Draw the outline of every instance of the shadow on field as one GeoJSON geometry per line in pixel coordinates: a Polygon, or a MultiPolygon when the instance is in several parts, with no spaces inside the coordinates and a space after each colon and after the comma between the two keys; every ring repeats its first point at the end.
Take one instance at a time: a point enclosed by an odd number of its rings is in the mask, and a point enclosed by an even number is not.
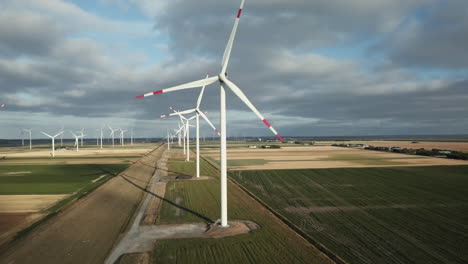
{"type": "Polygon", "coordinates": [[[191,177],[193,177],[193,175],[190,175],[175,171],[167,170],[169,169],[163,169],[159,167],[158,168],[158,169],[166,172],[171,173],[178,175],[186,176],[191,177]]]}
{"type": "Polygon", "coordinates": [[[101,173],[105,173],[110,175],[114,177],[117,176],[120,172],[121,171],[115,172],[108,170],[110,169],[105,168],[105,165],[104,167],[99,165],[100,164],[90,164],[91,167],[99,170],[103,172],[101,173]]]}
{"type": "Polygon", "coordinates": [[[130,180],[128,178],[135,180],[138,180],[130,177],[130,176],[121,173],[120,178],[121,176],[124,180],[143,191],[173,206],[184,211],[193,215],[205,221],[210,224],[213,224],[214,222],[213,220],[203,215],[188,208],[182,206],[172,201],[158,195],[152,192],[130,180]]]}

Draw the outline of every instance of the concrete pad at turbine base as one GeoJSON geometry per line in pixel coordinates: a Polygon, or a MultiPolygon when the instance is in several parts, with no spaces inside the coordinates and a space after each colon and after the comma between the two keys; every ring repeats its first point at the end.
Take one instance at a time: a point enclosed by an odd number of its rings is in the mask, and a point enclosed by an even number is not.
{"type": "Polygon", "coordinates": [[[219,238],[244,234],[248,233],[254,230],[256,230],[260,228],[257,224],[251,221],[242,221],[238,220],[240,221],[229,221],[227,227],[223,227],[221,226],[217,223],[213,224],[210,225],[208,230],[205,233],[206,236],[210,238],[219,238]]]}
{"type": "Polygon", "coordinates": [[[245,221],[239,220],[237,221],[229,221],[229,227],[220,227],[217,223],[208,225],[204,223],[176,224],[160,225],[150,225],[140,226],[135,230],[128,232],[123,238],[119,244],[108,257],[105,263],[110,264],[118,263],[116,261],[124,255],[132,253],[141,253],[153,251],[156,240],[188,238],[219,238],[244,234],[260,228],[257,224],[251,221],[245,221]]]}

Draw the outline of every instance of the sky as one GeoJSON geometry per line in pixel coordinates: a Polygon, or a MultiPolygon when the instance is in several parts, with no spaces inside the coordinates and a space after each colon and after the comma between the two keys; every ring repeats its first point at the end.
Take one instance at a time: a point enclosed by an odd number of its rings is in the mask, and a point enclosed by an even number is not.
{"type": "MultiPolygon", "coordinates": [[[[267,0],[246,0],[228,69],[229,78],[238,85],[252,102],[281,135],[287,136],[342,136],[468,134],[468,1],[464,0],[267,0]]],[[[33,138],[44,138],[39,132],[55,133],[63,127],[65,131],[84,129],[89,138],[96,136],[100,127],[109,126],[135,130],[135,137],[160,137],[178,126],[178,118],[157,119],[158,115],[170,113],[169,106],[182,110],[194,108],[200,89],[193,89],[138,99],[134,96],[204,78],[207,72],[219,73],[222,55],[241,1],[197,0],[0,0],[0,103],[6,105],[0,112],[0,138],[19,138],[21,128],[33,128],[33,138]]],[[[227,95],[228,136],[273,136],[270,131],[229,89],[227,95]]],[[[206,90],[201,107],[215,125],[219,127],[219,85],[209,85],[206,90]]],[[[215,135],[202,120],[202,135],[208,137],[215,135]]]]}

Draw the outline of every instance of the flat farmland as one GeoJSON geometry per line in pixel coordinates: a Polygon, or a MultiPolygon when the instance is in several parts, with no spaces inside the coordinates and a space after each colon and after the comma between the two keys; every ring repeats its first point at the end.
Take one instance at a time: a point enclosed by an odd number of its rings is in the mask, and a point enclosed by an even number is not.
{"type": "MultiPolygon", "coordinates": [[[[152,152],[147,154],[131,165],[127,164],[91,164],[69,165],[44,165],[42,169],[35,165],[8,165],[0,166],[10,179],[9,184],[17,184],[17,190],[28,188],[33,191],[34,185],[40,186],[39,190],[61,190],[68,193],[72,188],[61,184],[68,183],[79,188],[72,191],[72,195],[66,198],[52,208],[48,209],[47,212],[57,212],[57,208],[61,208],[58,214],[54,214],[10,243],[2,247],[0,251],[0,263],[102,263],[114,244],[125,229],[139,203],[145,191],[138,186],[145,187],[155,170],[155,163],[159,158],[162,148],[157,148],[152,152]],[[36,167],[44,170],[42,176],[35,179],[36,183],[29,186],[27,182],[11,182],[13,177],[22,178],[37,173],[36,167]],[[70,201],[73,197],[80,198],[62,208],[63,203],[70,201]],[[51,167],[56,167],[55,171],[51,174],[51,167]]],[[[14,213],[9,216],[15,217],[14,213]]]]}
{"type": "Polygon", "coordinates": [[[295,225],[349,263],[468,263],[468,225],[468,197],[466,193],[468,186],[468,166],[433,166],[428,167],[352,168],[289,170],[233,171],[231,176],[295,225]]]}
{"type": "MultiPolygon", "coordinates": [[[[307,147],[283,147],[280,149],[250,149],[246,148],[228,149],[228,166],[230,170],[240,170],[291,169],[322,168],[374,167],[411,166],[448,165],[468,165],[468,161],[456,160],[452,160],[440,158],[417,156],[403,154],[371,151],[360,149],[334,147],[332,146],[309,146],[307,147]]],[[[214,150],[203,150],[204,155],[214,161],[219,163],[219,153],[214,150]]]]}
{"type": "Polygon", "coordinates": [[[128,167],[128,164],[90,164],[68,165],[8,165],[0,164],[0,212],[2,220],[0,222],[0,245],[8,240],[16,233],[23,229],[72,200],[89,191],[95,188],[121,171],[128,167]]]}
{"type": "Polygon", "coordinates": [[[34,194],[43,194],[47,195],[54,194],[69,194],[77,191],[86,186],[103,180],[112,177],[129,166],[126,164],[75,164],[73,165],[0,165],[0,195],[16,195],[23,194],[27,195],[34,194]]]}
{"type": "MultiPolygon", "coordinates": [[[[333,263],[327,257],[300,237],[235,185],[229,182],[228,186],[229,220],[249,220],[259,224],[261,228],[248,234],[214,239],[204,238],[161,240],[157,241],[153,254],[153,263],[333,263]]],[[[220,206],[220,195],[218,174],[217,170],[206,162],[201,162],[202,175],[214,177],[210,180],[167,182],[165,197],[160,213],[159,223],[173,223],[214,222],[219,218],[220,206]]],[[[185,162],[177,158],[172,158],[169,164],[169,171],[175,174],[185,174],[192,175],[194,171],[194,162],[185,162]]]]}
{"type": "Polygon", "coordinates": [[[423,141],[352,141],[346,143],[360,143],[374,146],[389,147],[394,147],[407,148],[416,149],[423,148],[428,150],[435,149],[443,149],[460,151],[464,152],[468,152],[468,142],[439,142],[433,141],[435,142],[423,141]]]}

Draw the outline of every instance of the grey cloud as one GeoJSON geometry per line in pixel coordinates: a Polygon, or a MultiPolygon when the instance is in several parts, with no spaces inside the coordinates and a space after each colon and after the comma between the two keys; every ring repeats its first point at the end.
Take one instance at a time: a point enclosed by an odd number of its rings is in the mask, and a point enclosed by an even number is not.
{"type": "Polygon", "coordinates": [[[6,10],[0,10],[0,57],[15,57],[23,55],[44,55],[48,53],[53,45],[61,38],[63,31],[60,27],[51,20],[43,16],[29,12],[18,12],[6,10]]]}
{"type": "Polygon", "coordinates": [[[374,47],[373,52],[377,53],[382,50],[387,52],[389,58],[399,65],[412,66],[423,68],[456,69],[464,69],[468,68],[468,37],[468,17],[466,11],[468,8],[468,2],[463,0],[451,0],[449,1],[439,1],[435,4],[427,6],[420,16],[411,19],[392,35],[374,47]]]}
{"type": "MultiPolygon", "coordinates": [[[[426,5],[428,1],[350,1],[345,5],[340,1],[266,1],[248,1],[235,44],[229,70],[230,79],[236,83],[280,133],[287,135],[346,135],[369,134],[436,133],[465,131],[468,126],[468,116],[466,109],[467,80],[456,82],[450,79],[428,80],[421,78],[419,73],[403,67],[396,60],[372,61],[375,66],[362,70],[362,62],[335,59],[314,53],[317,48],[346,43],[352,44],[384,32],[391,32],[415,10],[426,5]]],[[[24,93],[36,94],[36,99],[17,97],[8,110],[26,114],[42,113],[55,122],[62,117],[79,122],[89,119],[93,125],[115,119],[121,125],[136,125],[145,130],[148,136],[163,135],[167,126],[176,124],[178,119],[156,120],[156,116],[170,112],[168,106],[184,109],[194,106],[199,89],[160,95],[139,100],[133,99],[136,95],[203,78],[207,70],[216,73],[237,9],[237,3],[210,0],[201,2],[173,1],[157,4],[165,8],[158,13],[155,28],[171,37],[168,46],[169,58],[146,67],[125,64],[120,58],[133,56],[124,52],[115,52],[92,39],[71,39],[58,29],[47,47],[28,62],[9,57],[0,60],[0,98],[13,98],[24,93]]],[[[261,121],[232,93],[228,91],[229,135],[271,135],[261,121]]],[[[214,123],[218,125],[219,86],[208,86],[201,108],[209,112],[214,123]]],[[[382,47],[382,52],[398,50],[391,47],[382,47]]],[[[27,46],[18,51],[33,54],[27,46]]],[[[44,40],[34,38],[31,46],[44,40]]],[[[152,5],[147,1],[140,1],[145,5],[152,5]]]]}

